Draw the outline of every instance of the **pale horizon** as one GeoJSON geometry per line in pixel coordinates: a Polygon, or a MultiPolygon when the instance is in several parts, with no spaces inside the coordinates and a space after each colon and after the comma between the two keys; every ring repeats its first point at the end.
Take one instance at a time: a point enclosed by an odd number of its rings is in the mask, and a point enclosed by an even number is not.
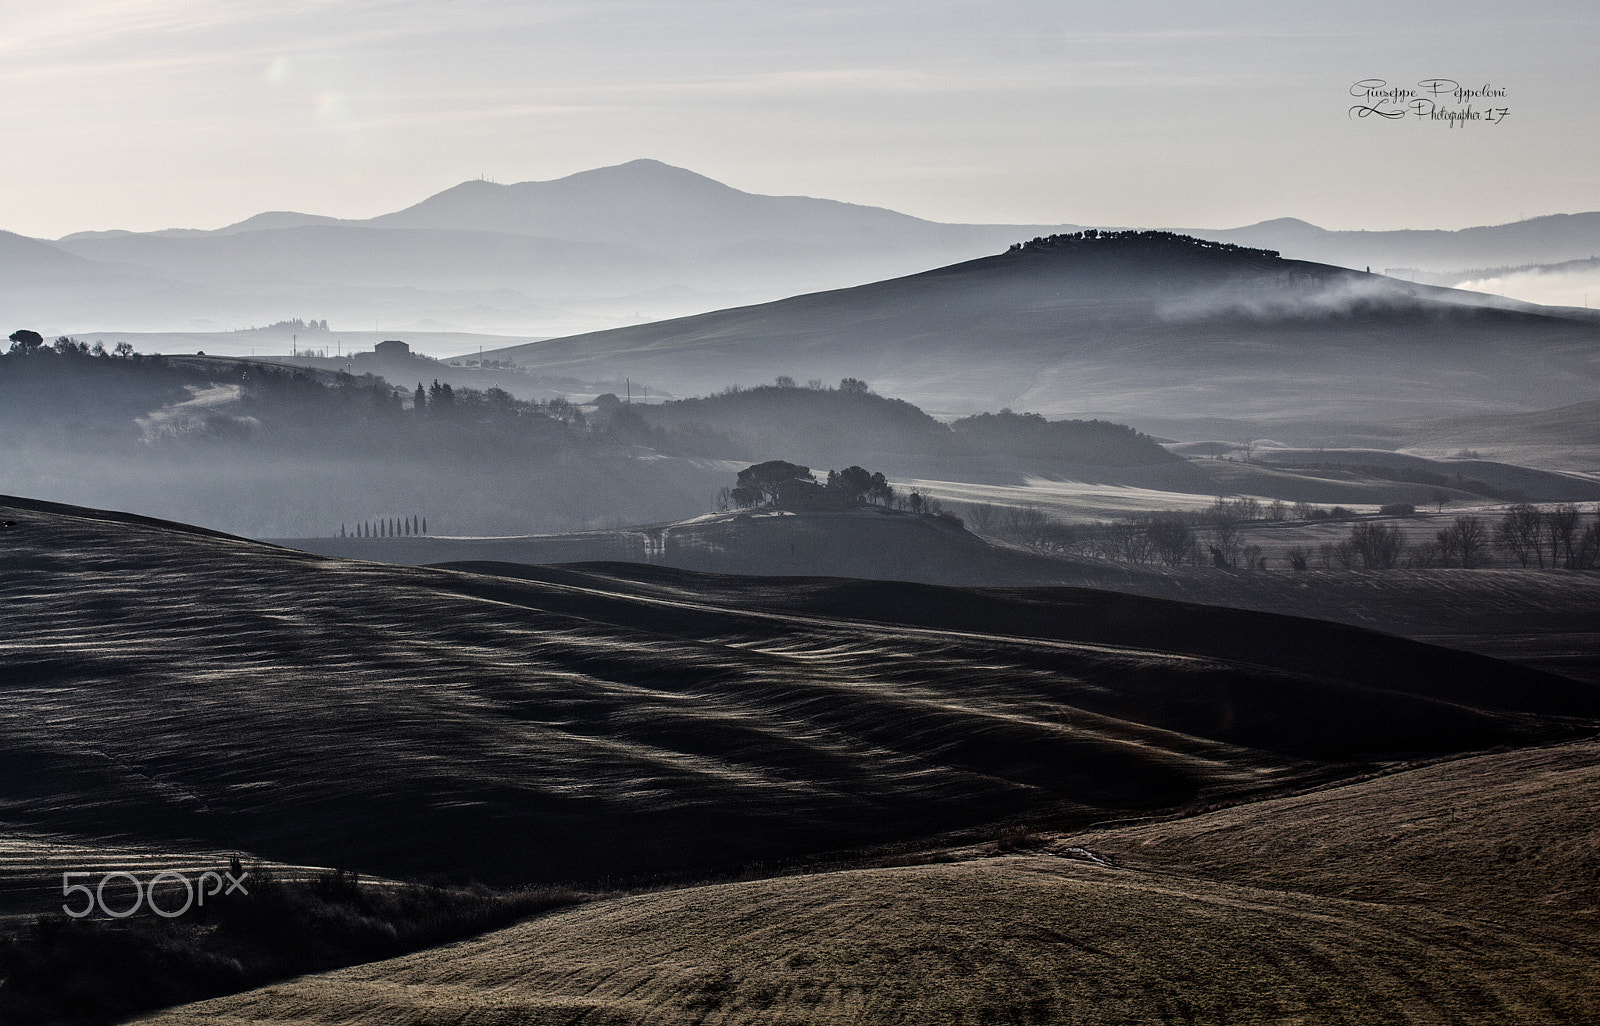
{"type": "Polygon", "coordinates": [[[644,157],[686,168],[749,193],[808,196],[887,208],[936,222],[1231,228],[1289,216],[1332,230],[1455,229],[1600,209],[1600,140],[1586,130],[1600,84],[1588,47],[1596,16],[1561,3],[1347,4],[1311,8],[1238,2],[1206,7],[1156,2],[1076,13],[1045,3],[790,7],[751,3],[423,4],[402,0],[256,5],[178,0],[20,0],[0,10],[0,82],[10,99],[0,118],[15,155],[0,172],[6,198],[0,229],[47,240],[82,231],[216,228],[274,209],[358,220],[401,209],[465,180],[542,181],[644,157]],[[1510,111],[1496,123],[1438,124],[1350,117],[1352,84],[1372,77],[1403,85],[1430,75],[1504,92],[1487,103],[1510,111]]]}

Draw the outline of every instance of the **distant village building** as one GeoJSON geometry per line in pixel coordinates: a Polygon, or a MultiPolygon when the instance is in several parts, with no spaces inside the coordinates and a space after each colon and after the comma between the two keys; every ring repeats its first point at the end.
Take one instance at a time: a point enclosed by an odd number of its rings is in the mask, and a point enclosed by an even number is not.
{"type": "Polygon", "coordinates": [[[357,372],[400,374],[427,373],[425,369],[418,369],[421,364],[437,367],[436,361],[412,352],[408,343],[400,340],[385,340],[376,344],[372,352],[356,352],[352,361],[357,372]]]}

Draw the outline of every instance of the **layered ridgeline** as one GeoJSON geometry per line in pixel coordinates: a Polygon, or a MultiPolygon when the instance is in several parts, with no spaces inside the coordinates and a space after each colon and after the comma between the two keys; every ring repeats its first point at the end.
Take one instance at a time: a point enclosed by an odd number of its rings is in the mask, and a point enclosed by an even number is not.
{"type": "Polygon", "coordinates": [[[74,331],[94,328],[215,331],[279,320],[286,311],[316,311],[342,329],[380,319],[387,325],[431,324],[455,330],[549,333],[748,302],[902,274],[998,250],[1016,239],[1049,229],[1041,225],[944,225],[883,209],[808,197],[758,195],[652,160],[638,160],[552,180],[515,183],[464,182],[400,211],[360,221],[283,211],[267,213],[215,230],[81,232],[52,242],[0,235],[0,265],[35,258],[65,265],[67,276],[30,278],[7,297],[10,313],[74,331]]]}
{"type": "Polygon", "coordinates": [[[835,387],[814,379],[803,387],[782,376],[775,385],[729,388],[711,396],[645,405],[618,404],[605,397],[597,404],[600,421],[618,436],[668,452],[680,452],[757,462],[777,453],[791,453],[813,465],[833,468],[868,462],[898,476],[944,476],[967,480],[1022,481],[1028,474],[1069,475],[1077,471],[1170,466],[1184,462],[1149,436],[1122,424],[1077,418],[1051,421],[1037,414],[1006,410],[942,422],[903,399],[874,394],[863,380],[846,377],[835,387]]]}
{"type": "Polygon", "coordinates": [[[0,356],[0,425],[10,443],[0,470],[0,491],[178,519],[257,537],[331,537],[386,519],[428,517],[434,535],[516,535],[582,532],[682,520],[708,513],[742,467],[777,458],[825,472],[863,465],[886,475],[904,498],[918,488],[964,515],[974,505],[1066,504],[1059,512],[1095,519],[1124,509],[1185,508],[1223,493],[1345,504],[1426,503],[1440,486],[1452,501],[1588,501],[1600,496],[1591,478],[1453,456],[1461,449],[1501,440],[1509,453],[1560,468],[1589,469],[1592,403],[1541,415],[1459,420],[1405,429],[1449,459],[1425,459],[1388,452],[1244,447],[1230,441],[1167,446],[1123,424],[1096,418],[1059,418],[1003,410],[943,422],[904,400],[876,394],[859,378],[724,389],[711,396],[643,406],[603,395],[582,407],[564,398],[520,399],[500,388],[454,388],[428,375],[439,364],[416,360],[411,379],[398,382],[214,356],[153,357],[102,351],[67,338],[46,346],[35,332],[18,332],[13,351],[0,356]]]}
{"type": "MultiPolygon", "coordinates": [[[[1067,475],[1088,468],[1139,472],[1186,465],[1148,437],[1116,424],[1086,421],[1047,423],[1039,417],[1011,413],[944,425],[908,403],[872,394],[859,380],[843,388],[766,387],[647,408],[605,398],[586,409],[564,399],[520,400],[501,389],[452,388],[434,379],[393,385],[378,378],[280,367],[237,358],[117,356],[63,338],[52,345],[31,343],[0,356],[0,423],[10,440],[0,490],[118,508],[267,537],[334,535],[380,517],[428,516],[435,534],[522,534],[669,521],[706,513],[740,466],[781,457],[823,470],[867,463],[899,480],[921,475],[1022,483],[1029,474],[1067,475]]],[[[1195,490],[1215,490],[1204,475],[1188,475],[1195,490]]]]}
{"type": "MultiPolygon", "coordinates": [[[[221,331],[276,322],[289,313],[314,313],[342,330],[379,321],[388,326],[550,335],[704,310],[876,280],[1000,251],[1017,240],[1077,226],[939,224],[884,209],[813,198],[751,194],[655,160],[638,160],[551,180],[514,183],[464,182],[405,209],[363,220],[284,211],[263,213],[215,230],[88,231],[47,242],[0,232],[0,263],[10,314],[57,330],[221,331]]],[[[1437,272],[1582,260],[1600,250],[1600,215],[1588,212],[1457,231],[1332,232],[1289,217],[1235,229],[1187,231],[1217,240],[1279,250],[1289,257],[1360,268],[1419,268],[1437,272]]]]}
{"type": "Polygon", "coordinates": [[[1010,406],[1057,416],[1088,411],[1186,418],[1216,417],[1356,420],[1540,408],[1591,398],[1597,381],[1593,355],[1600,350],[1600,319],[1281,257],[1274,253],[1158,232],[1085,232],[1033,240],[1008,252],[890,281],[760,305],[512,347],[492,355],[539,369],[590,377],[623,376],[681,394],[706,391],[727,382],[860,376],[937,414],[970,413],[1010,406]]]}
{"type": "Polygon", "coordinates": [[[1359,772],[1390,761],[1564,736],[1600,725],[1600,697],[1593,688],[1490,660],[1340,626],[1088,591],[988,592],[880,582],[709,577],[661,568],[489,568],[491,575],[328,559],[123,515],[6,499],[3,660],[6,716],[0,732],[6,822],[26,832],[182,848],[231,847],[283,862],[512,882],[701,872],[915,838],[1021,816],[1071,823],[1191,806],[1359,772]]]}

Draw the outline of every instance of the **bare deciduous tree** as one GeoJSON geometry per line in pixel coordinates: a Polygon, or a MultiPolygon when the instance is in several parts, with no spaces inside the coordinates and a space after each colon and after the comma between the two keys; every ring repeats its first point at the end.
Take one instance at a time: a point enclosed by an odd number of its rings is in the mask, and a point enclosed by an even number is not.
{"type": "Polygon", "coordinates": [[[1224,520],[1217,523],[1211,530],[1207,544],[1213,555],[1214,565],[1224,565],[1228,567],[1237,567],[1241,549],[1243,544],[1238,528],[1232,520],[1224,520]]]}
{"type": "Polygon", "coordinates": [[[1457,538],[1452,528],[1438,530],[1435,534],[1435,543],[1431,548],[1437,563],[1444,566],[1450,566],[1459,560],[1459,548],[1457,538]]]}
{"type": "Polygon", "coordinates": [[[986,533],[994,527],[999,515],[999,510],[994,504],[985,502],[986,503],[971,504],[968,508],[968,520],[981,532],[986,533]]]}
{"type": "Polygon", "coordinates": [[[1543,517],[1537,507],[1527,503],[1520,503],[1509,506],[1494,530],[1494,546],[1512,554],[1524,568],[1531,560],[1535,560],[1541,569],[1544,565],[1544,548],[1541,528],[1543,517]]]}
{"type": "Polygon", "coordinates": [[[1556,567],[1558,559],[1563,559],[1566,568],[1571,569],[1575,567],[1575,542],[1581,517],[1578,507],[1571,503],[1558,505],[1543,514],[1543,523],[1550,552],[1550,565],[1556,567]]]}
{"type": "Polygon", "coordinates": [[[1449,531],[1454,539],[1454,552],[1462,567],[1472,568],[1484,565],[1488,559],[1489,539],[1488,532],[1479,518],[1464,515],[1456,517],[1449,531]]]}
{"type": "Polygon", "coordinates": [[[1002,517],[1002,533],[1025,545],[1039,546],[1044,539],[1050,519],[1045,512],[1033,506],[1007,507],[1002,517]]]}
{"type": "MultiPolygon", "coordinates": [[[[1582,532],[1577,541],[1574,568],[1586,570],[1600,567],[1600,519],[1596,523],[1589,524],[1582,532]]],[[[1600,518],[1600,508],[1597,508],[1596,515],[1600,518]]]]}
{"type": "Polygon", "coordinates": [[[1145,531],[1156,558],[1168,566],[1177,566],[1191,559],[1196,542],[1193,530],[1183,517],[1167,514],[1154,516],[1146,523],[1145,531]]]}
{"type": "Polygon", "coordinates": [[[1349,542],[1365,567],[1371,569],[1391,569],[1398,565],[1405,548],[1403,536],[1398,527],[1377,523],[1360,523],[1352,529],[1349,542]]]}

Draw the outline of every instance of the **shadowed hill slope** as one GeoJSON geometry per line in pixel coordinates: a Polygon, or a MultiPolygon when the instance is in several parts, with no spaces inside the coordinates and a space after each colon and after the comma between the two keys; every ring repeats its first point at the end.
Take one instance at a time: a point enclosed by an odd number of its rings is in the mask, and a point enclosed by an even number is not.
{"type": "Polygon", "coordinates": [[[1389,759],[1526,741],[1592,727],[1600,713],[1594,690],[1516,667],[1332,625],[1068,593],[989,593],[862,583],[732,580],[657,569],[639,577],[559,568],[519,572],[524,580],[329,559],[112,515],[3,501],[5,558],[0,797],[6,820],[28,830],[237,847],[286,862],[521,881],[696,871],[913,837],[1043,811],[1076,822],[1271,789],[1389,759]],[[1318,666],[1311,652],[1345,653],[1318,666]]]}
{"type": "Polygon", "coordinates": [[[650,563],[709,573],[856,577],[883,580],[911,580],[963,586],[1058,583],[1068,568],[1057,561],[991,545],[950,521],[869,506],[838,512],[797,512],[766,508],[705,515],[680,522],[571,534],[492,537],[311,538],[282,540],[283,544],[327,555],[417,565],[475,562],[534,564],[617,561],[650,563]]]}
{"type": "MultiPolygon", "coordinates": [[[[682,522],[588,533],[489,538],[412,537],[364,539],[288,538],[284,544],[328,555],[416,565],[457,562],[539,564],[597,561],[621,561],[723,574],[855,577],[963,587],[1071,586],[1344,623],[1507,660],[1594,683],[1600,681],[1600,632],[1591,611],[1600,601],[1600,576],[1583,572],[1510,569],[1328,570],[1252,572],[1206,568],[1167,568],[1056,556],[988,542],[943,519],[866,507],[845,513],[799,513],[764,509],[707,515],[682,522]]],[[[1291,524],[1265,528],[1264,539],[1291,524]]],[[[618,567],[614,574],[648,573],[618,567]]],[[[499,573],[526,572],[497,566],[499,573]]]]}
{"type": "Polygon", "coordinates": [[[1491,459],[1507,460],[1527,466],[1600,473],[1600,401],[1593,400],[1548,410],[1453,419],[1421,425],[1405,439],[1407,450],[1427,455],[1453,455],[1464,449],[1472,449],[1491,459]]]}

